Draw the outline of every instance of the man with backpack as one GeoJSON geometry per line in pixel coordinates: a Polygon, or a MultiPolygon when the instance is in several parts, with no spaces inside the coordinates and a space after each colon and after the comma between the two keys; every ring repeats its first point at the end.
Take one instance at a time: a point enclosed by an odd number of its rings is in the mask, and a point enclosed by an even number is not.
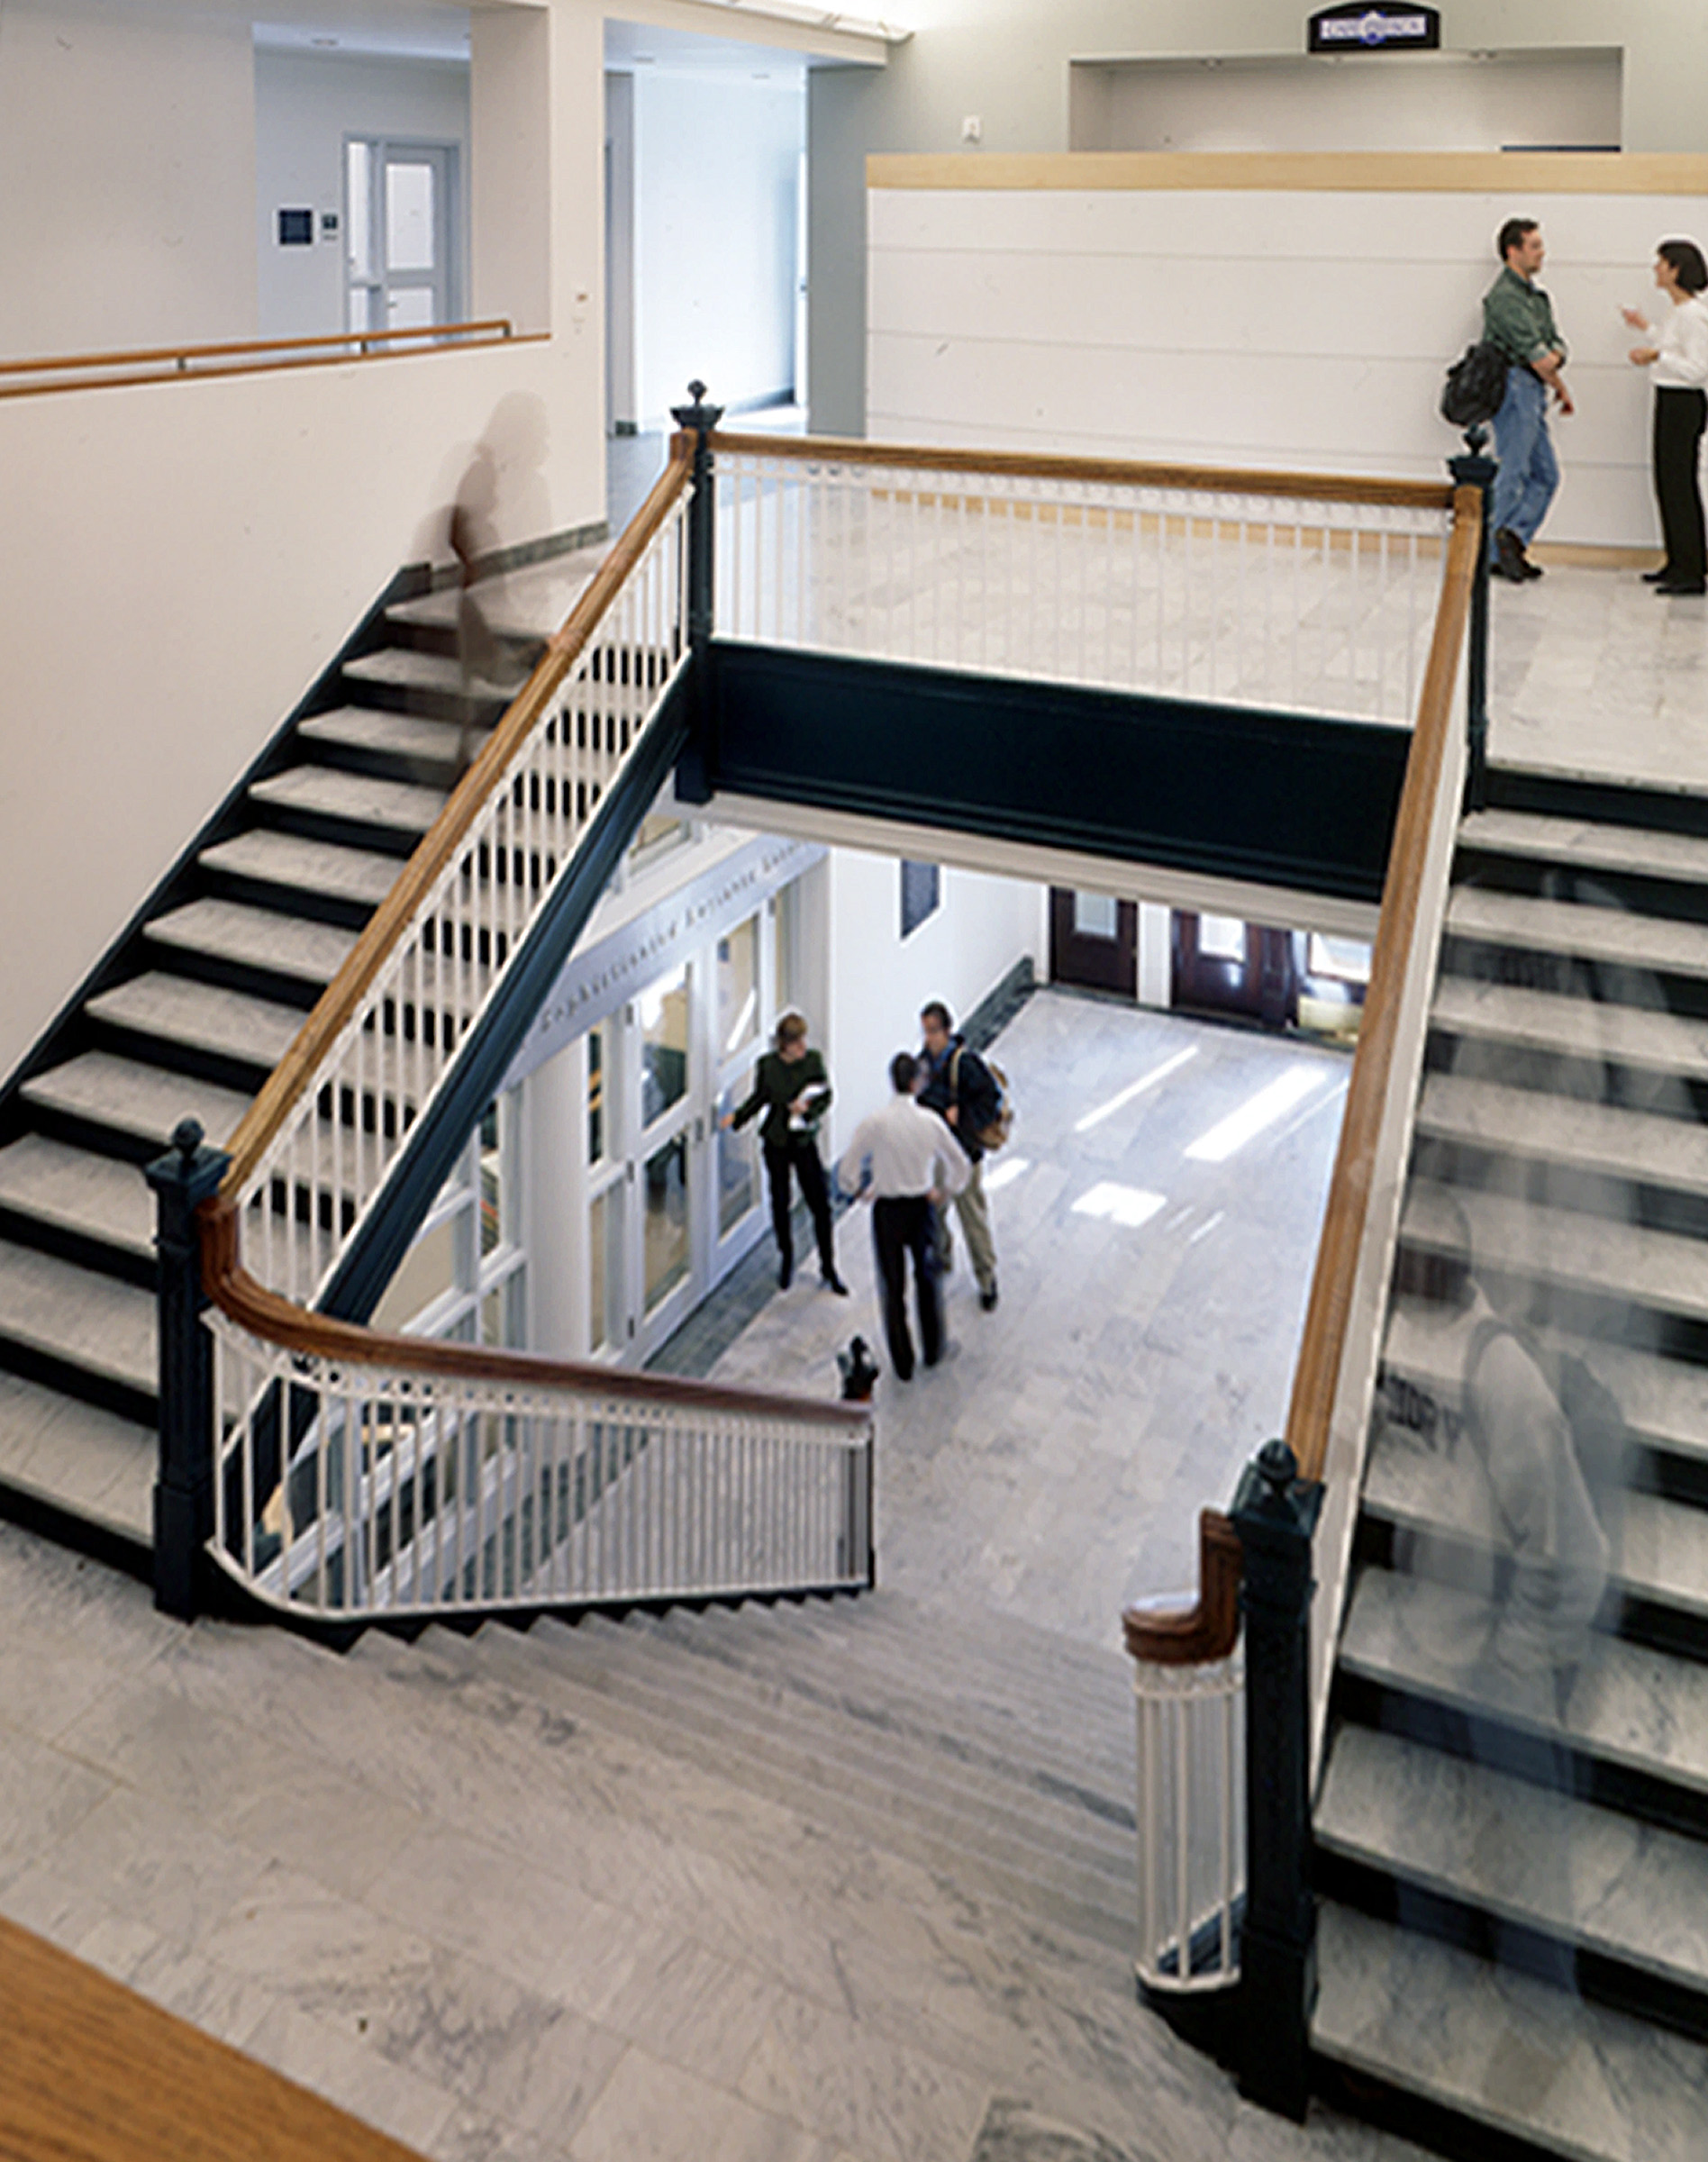
{"type": "MultiPolygon", "coordinates": [[[[978,1287],[981,1309],[988,1313],[998,1304],[996,1258],[989,1209],[982,1181],[981,1161],[1003,1120],[1003,1089],[986,1061],[966,1046],[963,1036],[953,1031],[949,1010],[942,1001],[931,1001],[921,1012],[922,1032],[920,1104],[938,1113],[949,1124],[972,1167],[970,1178],[954,1197],[978,1287]]],[[[940,1274],[946,1274],[952,1263],[952,1237],[946,1207],[936,1210],[936,1249],[940,1274]]]]}
{"type": "Polygon", "coordinates": [[[1559,482],[1558,464],[1549,435],[1547,406],[1550,393],[1566,416],[1576,410],[1561,374],[1567,356],[1549,295],[1533,282],[1545,257],[1538,222],[1513,216],[1502,225],[1495,246],[1504,267],[1483,299],[1484,341],[1500,350],[1509,363],[1504,398],[1493,419],[1499,468],[1493,492],[1490,568],[1494,575],[1519,584],[1542,576],[1541,567],[1530,562],[1526,550],[1547,513],[1559,482]]]}

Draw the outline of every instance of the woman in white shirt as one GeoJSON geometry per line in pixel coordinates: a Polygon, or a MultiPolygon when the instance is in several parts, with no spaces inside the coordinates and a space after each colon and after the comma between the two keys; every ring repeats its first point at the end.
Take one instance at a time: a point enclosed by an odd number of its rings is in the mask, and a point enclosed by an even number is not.
{"type": "MultiPolygon", "coordinates": [[[[1644,575],[1661,595],[1704,595],[1708,564],[1704,552],[1704,519],[1698,478],[1698,450],[1708,413],[1708,309],[1701,296],[1708,285],[1708,265],[1700,248],[1689,240],[1667,240],[1658,245],[1654,281],[1673,303],[1657,343],[1634,346],[1628,356],[1633,364],[1649,368],[1656,388],[1653,437],[1654,477],[1666,552],[1660,570],[1644,575]]],[[[1638,309],[1622,311],[1630,326],[1649,333],[1652,327],[1638,309]]]]}

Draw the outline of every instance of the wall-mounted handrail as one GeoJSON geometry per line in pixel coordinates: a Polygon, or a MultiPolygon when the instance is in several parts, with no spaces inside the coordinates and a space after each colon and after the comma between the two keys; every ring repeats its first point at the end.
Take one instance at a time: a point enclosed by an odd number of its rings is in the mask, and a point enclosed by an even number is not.
{"type": "Polygon", "coordinates": [[[1415,937],[1431,828],[1439,813],[1459,670],[1482,539],[1481,492],[1467,486],[1454,492],[1455,522],[1389,860],[1361,1023],[1288,1412],[1286,1437],[1305,1482],[1322,1479],[1371,1191],[1371,1178],[1387,1104],[1402,1004],[1415,937]]]}
{"type": "Polygon", "coordinates": [[[492,344],[534,342],[541,334],[517,335],[509,318],[483,318],[461,322],[307,337],[194,344],[0,360],[0,398],[142,383],[202,380],[243,373],[314,367],[411,355],[442,349],[461,350],[492,344]]]}

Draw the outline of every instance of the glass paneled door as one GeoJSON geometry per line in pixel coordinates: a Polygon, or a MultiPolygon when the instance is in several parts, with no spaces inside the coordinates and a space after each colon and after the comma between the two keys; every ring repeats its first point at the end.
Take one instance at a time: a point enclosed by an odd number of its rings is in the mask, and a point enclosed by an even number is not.
{"type": "Polygon", "coordinates": [[[347,321],[350,331],[422,328],[457,320],[460,304],[458,147],[356,137],[346,143],[347,321]]]}

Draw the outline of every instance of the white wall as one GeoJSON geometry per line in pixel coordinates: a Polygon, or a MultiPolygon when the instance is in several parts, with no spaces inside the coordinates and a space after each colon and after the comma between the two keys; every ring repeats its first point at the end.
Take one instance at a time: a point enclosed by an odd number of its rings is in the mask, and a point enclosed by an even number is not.
{"type": "Polygon", "coordinates": [[[900,937],[900,867],[896,858],[837,848],[822,875],[830,992],[822,1039],[837,1087],[828,1146],[841,1149],[856,1123],[888,1098],[887,1062],[896,1050],[918,1048],[918,1013],[927,1000],[941,998],[959,1022],[1020,959],[1030,955],[1041,977],[1046,962],[1039,887],[1030,883],[944,867],[940,909],[904,940],[900,937]]]}
{"type": "MultiPolygon", "coordinates": [[[[874,188],[870,204],[869,431],[875,438],[1434,478],[1458,441],[1436,409],[1444,367],[1479,332],[1479,297],[1498,271],[1492,239],[1512,202],[1495,194],[1060,188],[874,188]]],[[[1554,422],[1565,475],[1546,539],[1648,547],[1656,534],[1648,460],[1648,378],[1629,366],[1621,301],[1641,304],[1657,239],[1708,226],[1701,197],[1526,194],[1523,207],[1541,221],[1549,253],[1543,277],[1571,348],[1576,417],[1554,422]]]]}
{"type": "Polygon", "coordinates": [[[1525,147],[1621,148],[1621,54],[1620,53],[1359,55],[1076,65],[1070,70],[1069,148],[1077,150],[1489,150],[1525,147]]]}
{"type": "Polygon", "coordinates": [[[249,20],[121,14],[91,0],[6,0],[0,6],[0,342],[8,359],[252,338],[256,333],[257,286],[252,222],[255,175],[252,58],[249,20]]]}
{"type": "Polygon", "coordinates": [[[633,78],[635,322],[639,415],[642,426],[659,426],[696,377],[725,407],[759,404],[794,388],[797,205],[805,102],[797,80],[766,84],[722,75],[714,80],[637,71],[633,78]]]}
{"type": "Polygon", "coordinates": [[[345,328],[344,143],[350,135],[457,144],[459,172],[459,241],[464,287],[456,312],[466,313],[470,68],[465,63],[357,58],[262,49],[255,52],[256,227],[259,253],[259,334],[263,337],[331,335],[345,328]],[[280,247],[276,215],[280,207],[308,207],[314,213],[315,240],[310,247],[280,247]],[[341,231],[329,241],[319,233],[320,215],[328,211],[338,213],[341,231]]]}

